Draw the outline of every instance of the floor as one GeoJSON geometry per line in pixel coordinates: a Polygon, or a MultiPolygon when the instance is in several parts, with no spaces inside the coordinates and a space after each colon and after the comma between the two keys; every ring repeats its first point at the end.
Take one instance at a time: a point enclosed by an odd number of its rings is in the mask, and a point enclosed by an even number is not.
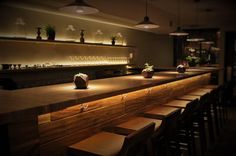
{"type": "Polygon", "coordinates": [[[228,108],[229,118],[223,128],[221,128],[220,134],[217,138],[215,144],[210,147],[207,152],[206,156],[223,156],[236,155],[236,100],[234,100],[230,106],[228,108]]]}

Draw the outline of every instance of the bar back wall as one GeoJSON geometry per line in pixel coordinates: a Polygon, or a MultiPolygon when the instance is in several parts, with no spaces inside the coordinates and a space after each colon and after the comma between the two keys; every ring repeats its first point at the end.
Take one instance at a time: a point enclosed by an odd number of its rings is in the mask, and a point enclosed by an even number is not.
{"type": "MultiPolygon", "coordinates": [[[[172,52],[172,38],[167,35],[162,35],[136,30],[110,24],[106,24],[98,21],[91,21],[57,13],[58,11],[52,12],[54,11],[49,12],[42,9],[41,10],[32,8],[32,9],[15,6],[0,5],[0,18],[3,22],[0,26],[0,37],[18,37],[35,39],[37,35],[37,27],[41,27],[41,35],[43,40],[46,40],[45,27],[47,24],[55,26],[56,32],[56,40],[71,41],[79,41],[80,37],[80,33],[83,28],[84,34],[85,42],[96,43],[111,44],[111,36],[115,35],[120,37],[115,44],[124,46],[129,45],[134,46],[136,50],[130,52],[134,53],[132,63],[141,66],[146,62],[153,64],[157,67],[167,67],[172,66],[173,55],[172,52]]],[[[86,50],[77,50],[74,45],[50,45],[46,44],[42,45],[31,45],[30,49],[24,45],[20,48],[16,44],[8,48],[6,44],[1,43],[0,63],[15,63],[19,62],[19,55],[23,58],[34,58],[42,59],[45,64],[47,60],[52,60],[53,56],[61,58],[72,56],[79,56],[83,55],[92,56],[100,56],[104,55],[106,56],[129,57],[130,50],[124,48],[118,51],[114,48],[107,48],[105,53],[99,54],[99,50],[87,52],[89,48],[86,50]],[[8,58],[7,62],[3,62],[8,58]],[[44,55],[48,53],[50,55],[44,55]]]]}

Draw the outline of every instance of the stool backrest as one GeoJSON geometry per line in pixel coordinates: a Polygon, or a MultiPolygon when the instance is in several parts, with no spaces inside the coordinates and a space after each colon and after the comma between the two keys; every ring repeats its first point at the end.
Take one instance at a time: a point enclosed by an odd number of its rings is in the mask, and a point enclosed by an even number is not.
{"type": "Polygon", "coordinates": [[[198,106],[198,99],[195,99],[197,100],[190,101],[185,108],[180,117],[181,120],[190,120],[192,115],[198,106]]]}
{"type": "Polygon", "coordinates": [[[171,140],[173,140],[173,138],[175,139],[177,132],[177,122],[179,118],[181,115],[181,109],[179,109],[173,113],[164,120],[166,120],[165,133],[165,138],[167,141],[167,142],[171,140]]]}
{"type": "Polygon", "coordinates": [[[210,97],[210,101],[213,105],[214,103],[217,104],[220,102],[220,93],[221,87],[220,87],[213,89],[210,93],[211,99],[210,97]]]}
{"type": "Polygon", "coordinates": [[[140,152],[144,151],[143,148],[144,150],[147,146],[147,144],[154,131],[155,127],[155,123],[150,123],[150,124],[144,127],[139,130],[132,133],[125,137],[125,139],[121,150],[118,155],[119,156],[134,156],[140,154],[140,152]]]}
{"type": "Polygon", "coordinates": [[[197,111],[201,113],[202,113],[207,106],[208,106],[209,100],[209,96],[210,96],[208,92],[207,94],[206,94],[202,96],[201,97],[199,101],[199,105],[197,106],[196,111],[197,111]]]}

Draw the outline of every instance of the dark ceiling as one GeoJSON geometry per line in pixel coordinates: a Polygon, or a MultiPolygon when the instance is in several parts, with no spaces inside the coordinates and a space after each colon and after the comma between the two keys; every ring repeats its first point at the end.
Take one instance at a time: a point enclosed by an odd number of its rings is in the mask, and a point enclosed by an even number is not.
{"type": "MultiPolygon", "coordinates": [[[[185,28],[220,28],[224,30],[236,30],[236,21],[234,17],[236,14],[236,10],[235,8],[236,4],[236,0],[168,0],[148,0],[148,15],[152,21],[158,24],[160,28],[149,31],[160,34],[167,34],[172,31],[176,28],[178,22],[177,17],[178,5],[179,3],[180,9],[179,23],[185,28]]],[[[145,0],[87,0],[86,2],[94,6],[100,10],[98,14],[82,16],[80,17],[90,20],[94,20],[98,21],[111,23],[130,28],[137,29],[133,27],[137,22],[142,21],[145,13],[145,0]]],[[[57,8],[70,3],[74,0],[4,0],[3,4],[11,5],[15,7],[34,8],[55,12],[59,12],[57,8]]]]}

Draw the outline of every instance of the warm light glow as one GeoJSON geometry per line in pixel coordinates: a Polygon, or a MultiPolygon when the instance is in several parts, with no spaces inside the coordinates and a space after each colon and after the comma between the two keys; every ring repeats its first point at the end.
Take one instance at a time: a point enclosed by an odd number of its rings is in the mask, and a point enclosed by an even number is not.
{"type": "Polygon", "coordinates": [[[63,62],[62,65],[67,65],[78,66],[82,66],[99,65],[113,65],[124,64],[129,64],[130,61],[128,57],[117,57],[101,56],[69,56],[69,60],[71,60],[67,62],[63,62]]]}
{"type": "Polygon", "coordinates": [[[83,92],[84,91],[89,91],[87,90],[92,91],[105,90],[110,88],[114,86],[112,85],[108,85],[102,84],[104,85],[94,84],[89,82],[88,84],[88,88],[86,89],[75,89],[75,87],[74,83],[68,83],[64,85],[57,88],[57,90],[66,91],[64,90],[71,91],[79,91],[83,92]]]}
{"type": "Polygon", "coordinates": [[[165,72],[163,73],[165,74],[180,74],[176,71],[167,71],[165,72]]]}
{"type": "MultiPolygon", "coordinates": [[[[210,73],[192,77],[160,85],[138,90],[109,97],[97,100],[93,100],[89,102],[81,103],[76,104],[78,105],[71,106],[61,110],[45,114],[38,116],[38,123],[41,124],[46,123],[69,117],[76,115],[85,111],[89,111],[94,110],[94,113],[96,113],[96,109],[100,112],[99,110],[104,108],[113,107],[113,109],[120,109],[120,115],[123,115],[125,109],[125,113],[133,113],[141,108],[142,111],[155,105],[161,104],[166,102],[178,96],[183,96],[184,92],[188,92],[203,85],[203,84],[207,84],[210,79],[210,73]]],[[[82,95],[81,92],[86,92],[92,95],[97,93],[99,91],[106,91],[120,86],[120,84],[116,84],[112,83],[99,85],[98,84],[94,85],[92,81],[88,89],[74,89],[74,83],[69,83],[62,85],[56,85],[56,90],[66,92],[64,91],[70,92],[77,95],[77,96],[82,95]]],[[[129,76],[131,80],[136,79],[143,79],[142,75],[136,76],[138,75],[129,76]]],[[[165,78],[165,76],[154,76],[153,79],[158,78],[165,78]]],[[[55,88],[51,86],[49,90],[53,88],[54,92],[55,88]]],[[[145,80],[151,80],[150,78],[145,80]]],[[[99,81],[98,79],[93,81],[99,81]]]]}
{"type": "Polygon", "coordinates": [[[203,38],[188,38],[187,41],[190,42],[200,42],[206,40],[203,38]]]}
{"type": "Polygon", "coordinates": [[[77,9],[76,12],[78,13],[82,13],[85,12],[81,9],[77,9]]]}
{"type": "Polygon", "coordinates": [[[145,80],[143,79],[148,80],[157,80],[166,79],[169,77],[165,76],[159,76],[155,75],[151,78],[145,78],[141,75],[133,75],[126,78],[130,79],[134,79],[138,80],[136,79],[141,80],[145,80]]]}

